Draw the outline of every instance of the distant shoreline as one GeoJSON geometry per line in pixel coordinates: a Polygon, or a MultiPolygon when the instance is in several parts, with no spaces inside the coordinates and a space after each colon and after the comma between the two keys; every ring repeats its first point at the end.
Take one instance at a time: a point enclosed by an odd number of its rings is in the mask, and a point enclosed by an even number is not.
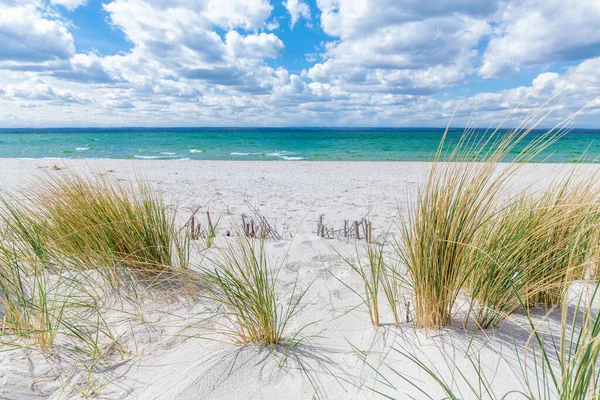
{"type": "MultiPolygon", "coordinates": [[[[309,159],[289,160],[279,159],[267,160],[227,159],[192,159],[188,158],[176,159],[164,159],[158,158],[154,159],[132,158],[90,158],[46,157],[0,157],[0,167],[3,160],[32,161],[47,161],[64,162],[68,163],[73,162],[95,163],[110,162],[140,163],[187,163],[219,163],[230,164],[230,163],[239,164],[288,164],[349,164],[365,165],[370,163],[377,164],[414,164],[429,165],[433,163],[433,160],[428,161],[410,160],[313,160],[309,159]]],[[[571,162],[545,161],[531,161],[525,162],[525,164],[538,165],[559,166],[574,166],[583,165],[596,166],[600,165],[600,160],[592,162],[571,162]]],[[[511,163],[510,161],[499,161],[498,165],[507,165],[511,163]]],[[[476,163],[479,161],[472,161],[471,162],[476,163]]]]}

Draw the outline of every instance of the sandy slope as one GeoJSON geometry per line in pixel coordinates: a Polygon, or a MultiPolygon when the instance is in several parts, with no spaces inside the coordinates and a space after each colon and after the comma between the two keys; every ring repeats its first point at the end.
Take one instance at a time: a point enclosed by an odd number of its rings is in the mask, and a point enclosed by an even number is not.
{"type": "MultiPolygon", "coordinates": [[[[0,193],[13,193],[31,186],[35,174],[56,173],[55,168],[68,166],[87,174],[102,173],[121,179],[132,179],[137,172],[146,175],[169,202],[177,204],[183,220],[198,206],[210,209],[213,216],[222,216],[219,228],[221,244],[231,239],[223,237],[240,223],[240,215],[255,206],[284,232],[284,240],[268,243],[267,249],[274,265],[282,265],[280,288],[281,301],[289,300],[294,282],[298,279],[300,288],[309,287],[301,313],[292,321],[291,332],[302,327],[305,340],[284,358],[282,349],[269,350],[252,346],[240,347],[208,339],[202,323],[207,311],[205,304],[167,301],[147,301],[140,312],[144,319],[142,325],[139,315],[114,312],[112,320],[128,353],[98,372],[97,395],[102,398],[219,399],[246,398],[288,399],[321,398],[380,398],[379,392],[394,397],[423,397],[420,388],[435,398],[445,397],[439,386],[402,353],[414,354],[431,368],[435,368],[451,383],[453,375],[464,398],[474,397],[458,374],[459,369],[471,376],[476,373],[465,351],[481,362],[481,368],[499,394],[524,388],[522,368],[533,368],[531,359],[522,367],[529,332],[522,316],[515,315],[498,329],[475,333],[463,329],[459,318],[453,326],[426,335],[408,322],[401,328],[394,327],[388,309],[383,314],[384,325],[377,330],[372,327],[365,307],[349,287],[360,292],[362,284],[340,258],[355,255],[355,244],[320,238],[315,233],[317,217],[324,213],[326,222],[340,225],[344,219],[357,220],[369,211],[377,234],[397,231],[398,208],[403,209],[409,196],[426,177],[427,163],[160,161],[90,160],[31,160],[1,159],[0,164],[0,193]]],[[[55,355],[43,358],[38,352],[0,348],[0,398],[66,398],[79,396],[70,388],[86,380],[72,357],[55,355]]],[[[562,174],[573,166],[549,165],[528,165],[522,169],[510,190],[516,191],[531,184],[542,187],[558,174],[562,174]]],[[[559,316],[551,313],[544,329],[555,330],[559,316]]],[[[578,173],[585,174],[596,166],[581,166],[578,173]]],[[[410,302],[410,290],[405,291],[406,302],[410,302]]]]}

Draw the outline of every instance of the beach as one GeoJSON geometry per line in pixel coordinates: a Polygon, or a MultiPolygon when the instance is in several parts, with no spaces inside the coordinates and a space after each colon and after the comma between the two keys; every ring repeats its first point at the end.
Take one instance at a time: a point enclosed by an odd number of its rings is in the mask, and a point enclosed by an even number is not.
{"type": "Polygon", "coordinates": [[[303,399],[600,400],[600,28],[600,0],[543,1],[249,0],[0,0],[0,400],[127,399],[138,400],[299,400],[303,399]]]}
{"type": "MultiPolygon", "coordinates": [[[[0,345],[0,398],[23,400],[31,398],[79,398],[83,386],[97,398],[168,399],[228,399],[381,398],[382,394],[394,398],[422,397],[424,391],[433,398],[446,397],[442,387],[410,357],[414,356],[437,373],[464,398],[477,398],[466,381],[484,373],[496,394],[525,389],[525,370],[533,376],[535,365],[529,323],[522,313],[516,312],[497,328],[482,330],[464,327],[460,318],[441,330],[426,330],[415,328],[410,287],[402,287],[401,326],[396,327],[389,309],[382,300],[381,327],[371,325],[367,308],[358,295],[364,284],[344,260],[352,260],[364,246],[364,240],[327,239],[316,234],[320,215],[328,226],[343,226],[344,220],[358,221],[368,215],[374,238],[386,240],[385,253],[391,259],[398,259],[389,244],[399,229],[399,213],[405,212],[407,201],[426,179],[431,163],[327,162],[172,161],[4,159],[0,162],[0,194],[17,196],[34,185],[35,177],[75,170],[85,176],[107,176],[125,183],[143,175],[184,222],[200,207],[199,217],[209,210],[213,221],[218,221],[215,245],[206,250],[199,239],[193,246],[192,263],[202,264],[231,240],[242,222],[241,215],[258,210],[281,235],[281,240],[265,240],[265,247],[272,267],[281,267],[277,288],[282,303],[306,288],[298,313],[290,320],[289,331],[300,331],[295,348],[237,345],[221,336],[216,337],[203,327],[207,305],[202,301],[146,298],[134,313],[115,298],[107,299],[106,317],[124,351],[112,357],[93,373],[94,385],[76,355],[60,349],[44,356],[35,350],[0,345]]],[[[543,188],[553,179],[576,168],[577,174],[588,174],[599,167],[594,165],[531,164],[521,167],[508,189],[516,192],[527,187],[543,188]]],[[[560,324],[560,311],[535,310],[532,315],[542,332],[557,335],[560,324]]],[[[457,301],[456,316],[465,312],[465,301],[457,301]]],[[[587,284],[582,282],[571,289],[578,294],[587,284]]]]}

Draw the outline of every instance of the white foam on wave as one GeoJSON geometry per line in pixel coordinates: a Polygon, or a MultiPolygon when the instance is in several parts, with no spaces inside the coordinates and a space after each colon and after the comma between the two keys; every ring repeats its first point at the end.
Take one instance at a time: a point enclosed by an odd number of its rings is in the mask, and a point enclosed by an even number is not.
{"type": "Polygon", "coordinates": [[[91,149],[88,147],[76,147],[75,150],[80,151],[85,151],[91,149]]]}
{"type": "Polygon", "coordinates": [[[191,148],[190,153],[201,153],[205,150],[197,149],[192,149],[191,148]]]}
{"type": "Polygon", "coordinates": [[[231,152],[230,155],[239,156],[251,155],[249,154],[251,153],[242,152],[231,152]]]}
{"type": "Polygon", "coordinates": [[[265,155],[267,156],[274,157],[285,160],[292,161],[297,160],[301,160],[305,159],[304,157],[296,156],[290,156],[296,154],[295,152],[287,151],[277,151],[279,152],[266,153],[265,155]]]}
{"type": "Polygon", "coordinates": [[[168,155],[176,155],[176,153],[170,152],[162,152],[159,154],[168,155]]]}
{"type": "Polygon", "coordinates": [[[303,157],[295,157],[281,156],[280,158],[284,160],[288,160],[292,161],[293,160],[302,160],[305,158],[303,157]]]}
{"type": "Polygon", "coordinates": [[[160,159],[165,157],[157,156],[145,156],[135,155],[134,158],[141,159],[149,159],[147,160],[154,159],[160,159]]]}
{"type": "Polygon", "coordinates": [[[276,152],[268,153],[264,154],[267,156],[276,157],[283,157],[287,154],[296,154],[292,152],[283,151],[281,152],[276,152]]]}

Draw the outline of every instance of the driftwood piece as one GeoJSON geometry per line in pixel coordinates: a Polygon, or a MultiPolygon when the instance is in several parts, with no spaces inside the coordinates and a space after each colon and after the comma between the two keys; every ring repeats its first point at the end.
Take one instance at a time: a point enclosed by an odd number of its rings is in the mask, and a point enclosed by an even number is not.
{"type": "Polygon", "coordinates": [[[253,214],[252,217],[246,214],[242,214],[242,228],[245,235],[250,238],[277,240],[282,240],[282,235],[277,230],[275,226],[270,223],[257,209],[247,202],[248,205],[253,214]]]}
{"type": "Polygon", "coordinates": [[[246,236],[250,238],[266,239],[277,240],[281,240],[282,236],[277,231],[267,220],[264,216],[260,216],[258,220],[255,221],[255,218],[251,217],[246,214],[242,214],[242,225],[243,231],[246,236]]]}
{"type": "Polygon", "coordinates": [[[334,239],[345,240],[347,241],[351,239],[372,241],[372,229],[371,222],[366,219],[366,217],[358,221],[351,222],[348,220],[344,220],[343,225],[338,228],[329,226],[324,223],[324,216],[323,214],[318,217],[316,234],[327,239],[334,239]]]}
{"type": "Polygon", "coordinates": [[[211,218],[209,209],[206,213],[207,219],[208,229],[204,227],[200,221],[196,219],[196,216],[200,208],[196,209],[186,224],[188,228],[189,233],[191,240],[198,240],[201,238],[207,238],[208,232],[212,232],[214,229],[211,218]]]}

